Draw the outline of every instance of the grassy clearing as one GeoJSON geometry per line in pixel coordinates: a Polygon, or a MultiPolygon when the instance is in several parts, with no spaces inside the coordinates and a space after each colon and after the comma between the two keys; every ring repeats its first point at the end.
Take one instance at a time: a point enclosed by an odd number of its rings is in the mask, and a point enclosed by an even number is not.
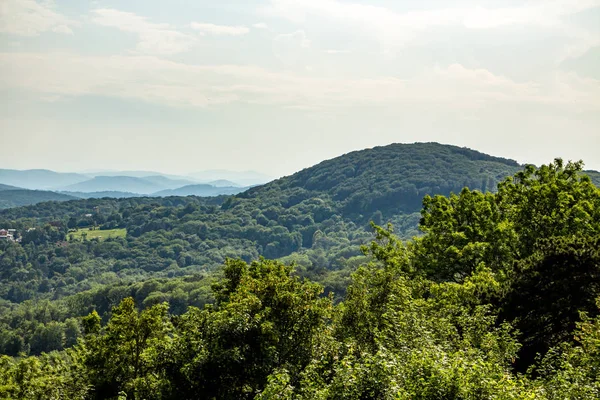
{"type": "Polygon", "coordinates": [[[81,241],[84,237],[88,240],[95,239],[103,240],[112,237],[126,237],[126,229],[98,230],[100,229],[92,230],[85,228],[73,232],[69,232],[67,235],[69,241],[81,241]]]}

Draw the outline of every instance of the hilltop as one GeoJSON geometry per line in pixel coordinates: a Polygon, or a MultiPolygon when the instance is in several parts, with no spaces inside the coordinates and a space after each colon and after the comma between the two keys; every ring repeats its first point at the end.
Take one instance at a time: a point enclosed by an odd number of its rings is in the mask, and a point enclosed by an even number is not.
{"type": "Polygon", "coordinates": [[[1,184],[0,185],[0,191],[13,190],[17,190],[21,189],[21,188],[9,185],[1,184]]]}
{"type": "Polygon", "coordinates": [[[24,189],[43,190],[51,190],[85,181],[90,178],[84,175],[73,173],[62,173],[43,169],[25,170],[0,169],[0,183],[19,187],[24,189]]]}
{"type": "Polygon", "coordinates": [[[486,191],[494,191],[497,183],[522,168],[516,161],[487,155],[470,149],[435,143],[416,143],[414,144],[396,144],[353,152],[323,162],[292,175],[252,189],[240,195],[239,198],[267,200],[271,197],[279,198],[286,197],[285,202],[299,202],[298,200],[324,196],[332,200],[341,214],[356,218],[369,217],[373,212],[380,211],[386,216],[392,216],[398,213],[415,212],[420,209],[422,198],[428,194],[436,194],[447,195],[452,192],[457,193],[464,187],[486,191]],[[272,195],[279,192],[282,196],[272,195]]]}

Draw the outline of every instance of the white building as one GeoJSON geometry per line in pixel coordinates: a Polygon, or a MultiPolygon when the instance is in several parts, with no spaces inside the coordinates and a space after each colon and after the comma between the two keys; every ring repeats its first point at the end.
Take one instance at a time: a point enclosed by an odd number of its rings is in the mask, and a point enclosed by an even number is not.
{"type": "Polygon", "coordinates": [[[14,234],[15,230],[12,229],[8,230],[4,229],[0,229],[0,240],[9,240],[13,241],[14,239],[14,234]]]}

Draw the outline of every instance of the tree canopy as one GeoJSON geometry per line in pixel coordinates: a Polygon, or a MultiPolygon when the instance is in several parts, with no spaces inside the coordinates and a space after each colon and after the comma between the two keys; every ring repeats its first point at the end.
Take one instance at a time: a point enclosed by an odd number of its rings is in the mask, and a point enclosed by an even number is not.
{"type": "MultiPolygon", "coordinates": [[[[424,197],[420,218],[421,235],[409,240],[394,233],[392,225],[372,227],[373,232],[351,238],[351,230],[330,228],[348,226],[346,203],[338,207],[333,199],[308,198],[297,203],[317,207],[307,214],[312,220],[311,253],[296,250],[282,253],[273,242],[247,256],[221,254],[221,269],[195,268],[196,249],[215,250],[205,244],[215,239],[225,246],[250,225],[216,225],[256,212],[254,221],[265,220],[255,245],[267,234],[284,233],[280,211],[271,203],[275,186],[267,187],[264,198],[254,192],[218,203],[193,198],[164,200],[178,205],[158,204],[139,199],[116,201],[106,213],[96,211],[91,217],[65,214],[76,227],[85,218],[127,227],[127,238],[72,242],[63,242],[69,228],[57,221],[56,210],[44,216],[17,218],[21,226],[35,225],[20,243],[3,243],[1,256],[4,300],[1,324],[0,397],[32,399],[41,397],[107,399],[127,398],[144,399],[581,399],[600,398],[600,191],[583,172],[581,163],[565,163],[558,159],[540,168],[529,166],[500,182],[492,193],[467,187],[451,194],[424,197]],[[323,256],[325,265],[333,250],[353,247],[339,264],[308,268],[304,258],[323,256]],[[153,272],[138,279],[115,279],[117,270],[153,272]],[[326,204],[335,212],[319,222],[318,211],[326,204]],[[97,279],[92,286],[76,279],[76,273],[97,279]],[[151,265],[159,260],[170,260],[163,269],[151,265]],[[261,257],[271,247],[276,261],[261,257]],[[212,236],[231,233],[230,239],[212,236]],[[224,218],[210,223],[215,214],[224,218]]],[[[109,206],[101,200],[89,200],[94,207],[109,206]]],[[[291,230],[299,242],[306,232],[291,230]]],[[[62,202],[60,207],[78,207],[62,202]]]]}

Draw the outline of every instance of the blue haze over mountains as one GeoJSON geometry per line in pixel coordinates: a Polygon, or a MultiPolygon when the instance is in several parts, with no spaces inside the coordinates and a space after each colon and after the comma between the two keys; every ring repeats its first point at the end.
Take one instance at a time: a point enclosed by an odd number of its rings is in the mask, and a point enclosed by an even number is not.
{"type": "Polygon", "coordinates": [[[23,170],[0,169],[0,209],[36,203],[40,201],[63,201],[81,198],[101,198],[106,197],[123,198],[149,196],[184,196],[193,195],[202,197],[237,194],[249,188],[272,180],[270,176],[252,171],[239,172],[231,171],[202,171],[188,176],[165,174],[152,171],[92,171],[81,173],[67,173],[41,169],[23,170]]]}

